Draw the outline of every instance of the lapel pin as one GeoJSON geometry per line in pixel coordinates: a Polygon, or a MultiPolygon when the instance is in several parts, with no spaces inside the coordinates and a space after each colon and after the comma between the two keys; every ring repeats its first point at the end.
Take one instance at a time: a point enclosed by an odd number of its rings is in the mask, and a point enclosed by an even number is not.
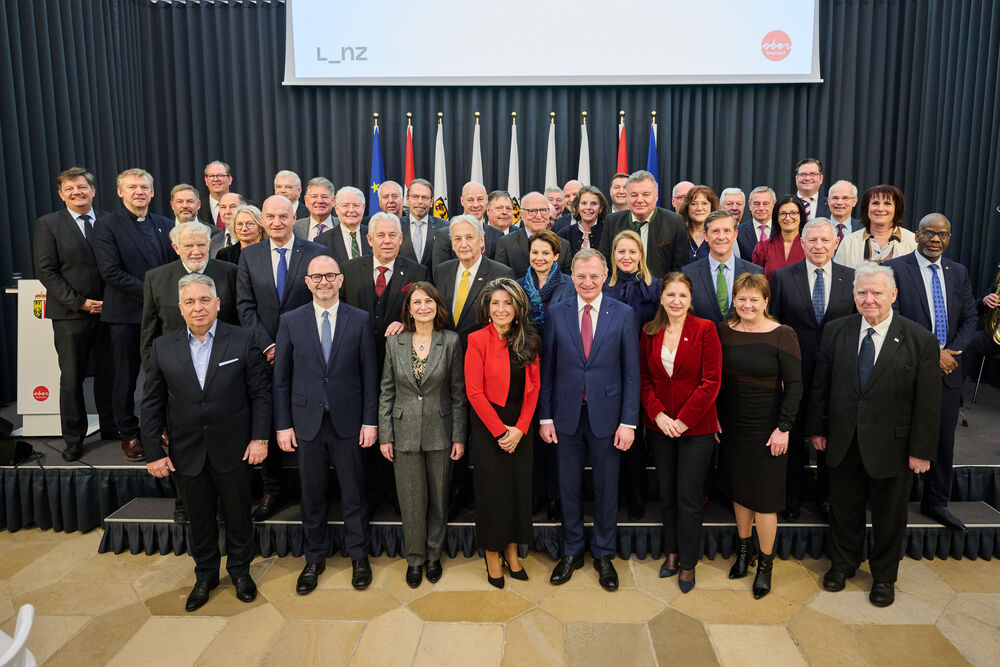
{"type": "Polygon", "coordinates": [[[688,338],[686,336],[684,339],[685,342],[688,342],[688,338]]]}
{"type": "Polygon", "coordinates": [[[899,343],[899,338],[893,338],[894,342],[899,343]]]}

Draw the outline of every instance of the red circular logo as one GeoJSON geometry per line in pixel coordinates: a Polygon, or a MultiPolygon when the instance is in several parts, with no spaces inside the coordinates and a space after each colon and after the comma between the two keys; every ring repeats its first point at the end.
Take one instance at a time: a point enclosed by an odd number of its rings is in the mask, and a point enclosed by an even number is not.
{"type": "Polygon", "coordinates": [[[50,393],[47,387],[43,386],[37,386],[32,393],[34,399],[40,402],[47,400],[49,397],[50,393]]]}
{"type": "Polygon", "coordinates": [[[775,61],[780,61],[787,57],[791,49],[791,41],[789,36],[784,32],[780,30],[773,30],[763,37],[761,48],[763,54],[768,60],[775,61]]]}

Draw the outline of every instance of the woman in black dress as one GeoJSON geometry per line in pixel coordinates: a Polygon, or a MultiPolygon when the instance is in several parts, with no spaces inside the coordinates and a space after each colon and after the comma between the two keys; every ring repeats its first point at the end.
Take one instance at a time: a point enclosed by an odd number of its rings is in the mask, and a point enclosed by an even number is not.
{"type": "Polygon", "coordinates": [[[488,583],[499,588],[504,587],[501,554],[512,577],[521,580],[529,578],[518,559],[518,545],[532,541],[531,481],[532,461],[531,421],[535,410],[540,384],[538,353],[540,341],[531,317],[530,303],[523,289],[511,278],[498,278],[483,288],[478,304],[479,322],[485,326],[469,335],[465,362],[466,390],[472,410],[469,442],[476,502],[476,539],[478,547],[485,550],[488,583]]]}
{"type": "Polygon", "coordinates": [[[723,357],[722,384],[717,404],[721,433],[722,452],[729,475],[739,537],[737,558],[729,573],[729,578],[743,578],[753,561],[751,548],[752,528],[756,524],[760,552],[753,587],[754,597],[758,599],[769,593],[778,513],[784,509],[788,432],[795,419],[802,393],[800,352],[796,335],[790,327],[780,324],[766,312],[770,291],[768,282],[761,274],[742,274],[734,280],[732,313],[729,320],[718,325],[723,357]]]}

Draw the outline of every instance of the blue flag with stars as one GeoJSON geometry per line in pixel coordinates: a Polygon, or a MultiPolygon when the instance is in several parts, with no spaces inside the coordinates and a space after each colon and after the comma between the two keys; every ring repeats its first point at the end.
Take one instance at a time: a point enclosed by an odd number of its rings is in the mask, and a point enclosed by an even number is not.
{"type": "Polygon", "coordinates": [[[368,212],[369,216],[381,211],[378,195],[379,188],[385,179],[385,173],[380,142],[379,129],[376,125],[374,129],[372,149],[370,189],[368,212]]]}

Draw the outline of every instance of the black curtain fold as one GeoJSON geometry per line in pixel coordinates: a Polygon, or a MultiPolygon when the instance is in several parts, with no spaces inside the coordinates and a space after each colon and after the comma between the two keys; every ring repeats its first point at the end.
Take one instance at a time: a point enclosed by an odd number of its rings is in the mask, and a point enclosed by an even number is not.
{"type": "MultiPolygon", "coordinates": [[[[89,167],[98,178],[98,207],[116,207],[115,176],[123,169],[141,165],[156,177],[155,210],[167,213],[170,186],[187,181],[204,191],[203,166],[216,158],[233,166],[233,189],[259,201],[271,192],[272,174],[287,167],[306,179],[319,175],[369,191],[372,113],[378,112],[386,177],[402,181],[407,112],[413,113],[416,174],[432,179],[437,112],[443,112],[451,211],[458,212],[460,188],[469,176],[475,110],[479,111],[486,188],[506,188],[512,112],[516,110],[521,194],[543,186],[549,113],[555,111],[559,182],[577,176],[581,111],[587,110],[592,182],[605,189],[616,167],[618,110],[625,110],[630,170],[645,168],[651,111],[657,111],[661,201],[666,201],[673,183],[684,178],[714,187],[770,185],[780,194],[793,190],[792,165],[806,154],[823,160],[825,188],[843,177],[863,188],[885,181],[899,186],[907,197],[906,223],[912,228],[923,214],[939,210],[950,218],[956,231],[948,255],[968,266],[981,295],[1000,261],[1000,165],[996,154],[1000,139],[1000,5],[976,0],[820,0],[821,84],[531,87],[338,87],[283,86],[285,5],[279,2],[152,2],[148,0],[7,0],[0,11],[0,156],[0,194],[7,214],[0,222],[0,281],[9,286],[13,272],[32,277],[30,225],[35,218],[60,206],[53,182],[58,171],[75,164],[89,167]]],[[[0,398],[12,400],[15,329],[12,298],[0,301],[0,398]]],[[[628,69],[627,51],[615,56],[628,69]]]]}

